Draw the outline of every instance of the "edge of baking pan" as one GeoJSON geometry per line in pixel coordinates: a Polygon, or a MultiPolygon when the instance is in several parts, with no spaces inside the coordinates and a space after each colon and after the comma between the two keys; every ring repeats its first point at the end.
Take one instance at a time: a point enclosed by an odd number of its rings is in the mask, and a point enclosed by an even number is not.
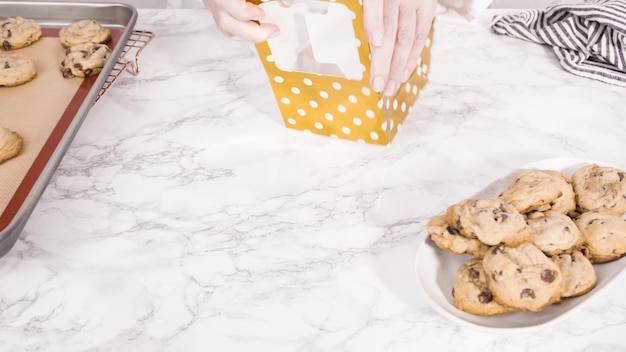
{"type": "Polygon", "coordinates": [[[30,216],[71,143],[105,83],[117,60],[121,55],[137,21],[138,14],[136,8],[128,4],[112,2],[82,3],[78,2],[47,2],[25,1],[0,1],[0,12],[3,17],[19,16],[32,18],[43,27],[62,27],[74,21],[85,18],[92,18],[97,20],[107,27],[120,29],[122,34],[112,50],[111,59],[107,62],[82,101],[75,115],[46,164],[8,225],[0,233],[0,258],[4,256],[13,248],[24,228],[30,216]],[[76,11],[81,14],[77,19],[76,11]]]}

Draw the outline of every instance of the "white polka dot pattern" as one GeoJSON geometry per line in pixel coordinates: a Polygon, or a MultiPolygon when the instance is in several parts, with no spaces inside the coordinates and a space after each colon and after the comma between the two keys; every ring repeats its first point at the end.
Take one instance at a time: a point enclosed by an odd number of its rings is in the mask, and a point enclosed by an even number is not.
{"type": "Polygon", "coordinates": [[[370,57],[369,46],[361,43],[367,43],[363,29],[361,0],[338,0],[334,2],[344,4],[357,15],[353,21],[354,32],[358,38],[357,43],[360,60],[364,65],[364,74],[362,80],[354,80],[311,73],[282,71],[276,67],[269,48],[266,42],[255,44],[267,73],[286,126],[295,129],[312,133],[361,142],[385,145],[391,142],[427,82],[433,31],[430,34],[415,71],[408,81],[401,86],[397,94],[391,97],[385,97],[371,90],[369,83],[369,69],[370,57]]]}

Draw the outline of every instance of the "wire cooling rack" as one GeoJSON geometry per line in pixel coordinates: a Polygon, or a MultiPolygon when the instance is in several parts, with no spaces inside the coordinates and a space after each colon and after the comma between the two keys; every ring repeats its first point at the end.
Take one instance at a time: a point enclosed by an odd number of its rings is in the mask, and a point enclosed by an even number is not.
{"type": "Polygon", "coordinates": [[[154,33],[150,31],[134,29],[125,47],[102,87],[94,102],[94,106],[100,99],[113,85],[120,77],[125,72],[129,72],[135,76],[137,76],[140,72],[140,55],[143,50],[154,37],[154,33]],[[133,58],[128,59],[127,56],[135,54],[133,58]]]}

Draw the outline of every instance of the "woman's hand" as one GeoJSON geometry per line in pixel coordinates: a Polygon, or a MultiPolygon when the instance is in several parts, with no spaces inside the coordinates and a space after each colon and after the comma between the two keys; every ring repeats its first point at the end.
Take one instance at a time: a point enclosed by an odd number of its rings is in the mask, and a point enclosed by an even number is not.
{"type": "MultiPolygon", "coordinates": [[[[363,0],[364,29],[371,49],[371,58],[370,83],[375,92],[382,92],[386,95],[393,95],[398,89],[401,83],[405,82],[414,71],[432,24],[438,0],[363,0]]],[[[258,6],[243,0],[203,0],[204,5],[211,11],[218,27],[226,35],[240,38],[244,40],[256,43],[262,42],[279,34],[280,30],[276,25],[260,22],[265,16],[264,11],[258,6]]],[[[289,6],[294,0],[280,0],[284,5],[289,6]]]]}
{"type": "MultiPolygon", "coordinates": [[[[203,0],[205,7],[210,10],[218,27],[225,35],[235,37],[255,43],[262,42],[279,34],[280,30],[276,25],[264,23],[266,24],[259,23],[265,16],[264,11],[258,6],[243,0],[203,0]]],[[[290,4],[292,0],[284,0],[283,3],[290,4]]]]}
{"type": "Polygon", "coordinates": [[[438,0],[363,0],[364,24],[367,39],[370,44],[372,60],[370,74],[370,84],[375,91],[382,92],[386,95],[392,95],[398,90],[399,86],[409,78],[416,66],[432,24],[438,0]]]}

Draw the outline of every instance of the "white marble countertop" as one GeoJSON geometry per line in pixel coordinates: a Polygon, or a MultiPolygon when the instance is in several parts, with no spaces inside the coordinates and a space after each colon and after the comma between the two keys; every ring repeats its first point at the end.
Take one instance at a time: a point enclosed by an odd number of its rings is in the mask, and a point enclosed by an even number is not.
{"type": "Polygon", "coordinates": [[[493,34],[488,30],[489,12],[475,27],[437,23],[430,81],[396,139],[387,148],[297,132],[284,127],[262,66],[251,44],[222,37],[206,10],[141,10],[137,27],[157,33],[142,55],[140,76],[125,75],[91,111],[42,197],[14,248],[0,260],[0,351],[412,351],[419,350],[480,351],[626,351],[625,276],[565,320],[533,332],[500,334],[461,326],[433,310],[418,287],[413,266],[417,249],[424,239],[427,219],[525,164],[548,158],[569,157],[625,165],[626,90],[569,74],[560,68],[549,48],[493,34]]]}

